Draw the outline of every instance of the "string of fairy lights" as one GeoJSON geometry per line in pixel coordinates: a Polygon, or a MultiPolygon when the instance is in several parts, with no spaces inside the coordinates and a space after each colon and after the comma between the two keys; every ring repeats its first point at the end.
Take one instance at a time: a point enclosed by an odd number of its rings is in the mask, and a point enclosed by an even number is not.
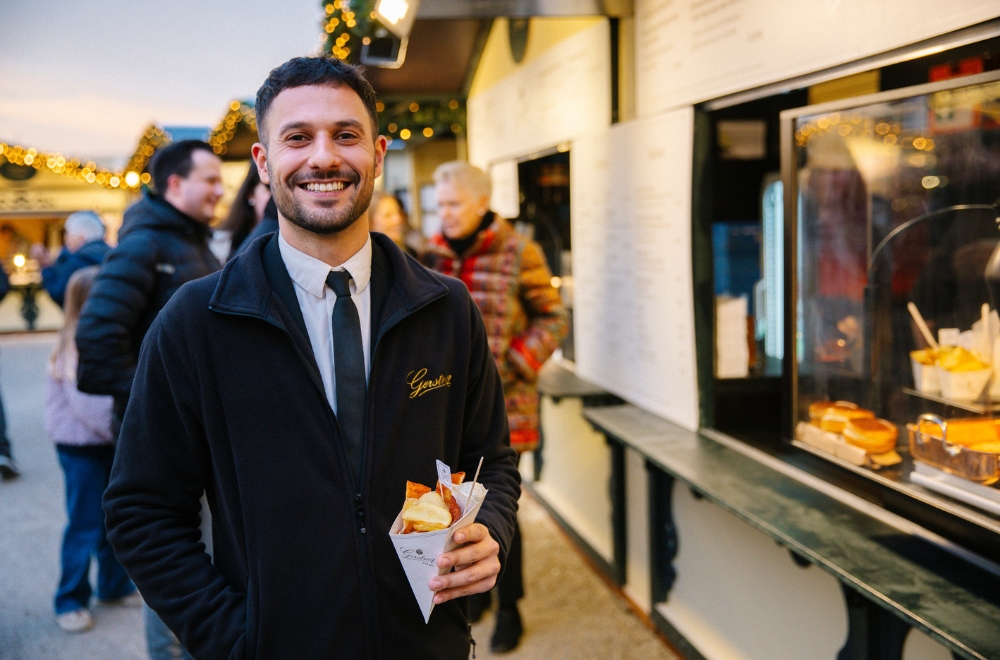
{"type": "Polygon", "coordinates": [[[19,145],[11,145],[0,142],[0,152],[7,161],[19,166],[31,167],[37,170],[48,170],[54,173],[64,175],[86,183],[96,184],[109,189],[137,190],[142,183],[148,183],[149,175],[135,169],[112,170],[107,168],[100,167],[93,161],[82,161],[77,158],[68,158],[57,152],[44,152],[33,147],[25,148],[19,145]]]}
{"type": "MultiPolygon", "coordinates": [[[[134,192],[151,182],[150,174],[144,171],[156,150],[170,141],[169,136],[163,128],[151,124],[142,134],[135,150],[123,168],[113,169],[98,166],[95,162],[65,156],[57,152],[48,152],[34,148],[0,142],[0,155],[11,163],[66,176],[82,182],[112,189],[134,192]]],[[[465,104],[458,99],[430,99],[418,101],[378,101],[377,108],[380,118],[380,133],[392,140],[430,139],[436,136],[464,133],[466,117],[465,104]]],[[[221,156],[227,154],[229,145],[241,125],[254,134],[257,130],[255,109],[245,101],[233,100],[224,116],[210,133],[208,141],[214,152],[221,156]]]]}

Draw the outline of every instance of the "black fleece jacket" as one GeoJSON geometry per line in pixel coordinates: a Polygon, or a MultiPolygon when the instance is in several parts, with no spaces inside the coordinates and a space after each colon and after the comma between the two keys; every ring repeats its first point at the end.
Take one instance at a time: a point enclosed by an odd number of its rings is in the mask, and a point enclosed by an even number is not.
{"type": "Polygon", "coordinates": [[[294,292],[273,235],[259,239],[218,273],[183,286],[154,322],[144,343],[105,501],[109,540],[146,600],[197,659],[468,658],[469,649],[466,598],[438,605],[426,625],[387,533],[404,500],[406,480],[434,484],[436,458],[470,475],[485,456],[480,480],[490,491],[478,517],[500,544],[503,563],[513,531],[520,485],[515,455],[510,446],[502,386],[490,352],[482,319],[466,288],[459,281],[427,271],[381,234],[373,234],[371,353],[366,441],[362,484],[353,484],[335,415],[328,404],[294,292]],[[214,564],[199,541],[199,495],[207,490],[213,521],[214,564]],[[419,383],[439,380],[444,386],[420,389],[419,383]]]}
{"type": "Polygon", "coordinates": [[[141,343],[154,318],[182,284],[221,269],[221,265],[208,248],[208,228],[178,210],[160,197],[148,194],[126,211],[117,246],[108,253],[81,313],[77,329],[76,340],[79,353],[78,386],[81,391],[94,394],[114,395],[115,401],[115,419],[112,427],[117,431],[129,397],[141,343]]]}

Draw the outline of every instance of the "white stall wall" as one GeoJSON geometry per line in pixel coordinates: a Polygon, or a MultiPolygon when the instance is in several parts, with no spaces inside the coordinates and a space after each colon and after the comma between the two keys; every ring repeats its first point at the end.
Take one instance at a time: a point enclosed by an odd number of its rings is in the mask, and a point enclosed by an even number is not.
{"type": "Polygon", "coordinates": [[[610,125],[611,113],[610,31],[606,22],[601,22],[562,41],[496,84],[467,100],[469,161],[485,169],[493,163],[506,159],[521,157],[603,129],[610,125]]]}
{"type": "Polygon", "coordinates": [[[629,401],[691,430],[698,428],[698,401],[695,358],[691,247],[691,199],[693,108],[687,108],[651,118],[616,125],[608,131],[573,143],[571,154],[571,212],[573,247],[575,352],[578,375],[629,401]]]}
{"type": "Polygon", "coordinates": [[[794,660],[835,658],[846,640],[847,622],[841,587],[836,579],[817,567],[801,568],[794,564],[788,552],[763,534],[707,500],[696,500],[685,485],[677,482],[673,492],[673,509],[679,542],[675,565],[677,577],[667,603],[656,605],[659,612],[709,660],[794,660]]]}
{"type": "Polygon", "coordinates": [[[920,41],[1000,16],[1000,4],[993,0],[811,0],[636,0],[636,92],[639,117],[824,69],[920,41]]]}
{"type": "MultiPolygon", "coordinates": [[[[541,400],[541,421],[544,438],[544,465],[540,481],[533,482],[533,488],[594,551],[610,563],[613,559],[613,535],[611,523],[612,510],[608,486],[611,473],[610,451],[604,435],[595,431],[582,416],[582,400],[577,397],[562,398],[557,404],[551,397],[543,396],[541,400]]],[[[521,466],[523,475],[527,461],[522,459],[521,466]]]]}
{"type": "Polygon", "coordinates": [[[504,218],[517,218],[520,213],[520,197],[518,173],[518,163],[514,160],[507,160],[492,164],[488,170],[492,183],[492,191],[490,203],[490,209],[504,218]]]}
{"type": "Polygon", "coordinates": [[[629,598],[645,612],[649,612],[652,606],[651,597],[652,582],[651,569],[650,541],[649,478],[644,456],[631,449],[626,449],[625,460],[626,510],[626,582],[623,589],[629,598]]]}

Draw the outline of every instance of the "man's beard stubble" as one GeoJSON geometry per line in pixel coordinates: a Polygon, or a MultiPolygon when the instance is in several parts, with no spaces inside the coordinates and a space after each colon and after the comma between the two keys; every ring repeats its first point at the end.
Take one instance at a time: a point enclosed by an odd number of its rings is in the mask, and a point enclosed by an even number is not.
{"type": "MultiPolygon", "coordinates": [[[[281,216],[297,226],[312,233],[323,235],[335,234],[353,225],[369,207],[373,193],[375,175],[373,167],[367,178],[363,179],[354,170],[342,171],[314,172],[296,175],[290,182],[290,186],[281,183],[272,186],[272,197],[281,216]],[[349,207],[339,212],[332,208],[317,210],[306,209],[294,196],[292,189],[298,186],[298,181],[312,178],[340,178],[349,180],[354,185],[354,193],[349,207]]],[[[269,174],[272,182],[278,182],[269,168],[269,174]]]]}

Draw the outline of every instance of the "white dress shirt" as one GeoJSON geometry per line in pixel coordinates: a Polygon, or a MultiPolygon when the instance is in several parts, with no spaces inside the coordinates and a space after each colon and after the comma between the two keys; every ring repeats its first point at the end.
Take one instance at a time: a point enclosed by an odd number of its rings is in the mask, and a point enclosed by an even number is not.
{"type": "Polygon", "coordinates": [[[343,264],[333,267],[300,251],[288,244],[279,232],[279,251],[292,282],[323,383],[327,398],[333,410],[337,412],[335,361],[332,331],[332,313],[337,297],[335,293],[325,282],[330,271],[346,270],[351,276],[351,297],[358,310],[363,348],[366,377],[367,382],[370,366],[371,286],[372,243],[370,235],[363,247],[343,264]]]}

